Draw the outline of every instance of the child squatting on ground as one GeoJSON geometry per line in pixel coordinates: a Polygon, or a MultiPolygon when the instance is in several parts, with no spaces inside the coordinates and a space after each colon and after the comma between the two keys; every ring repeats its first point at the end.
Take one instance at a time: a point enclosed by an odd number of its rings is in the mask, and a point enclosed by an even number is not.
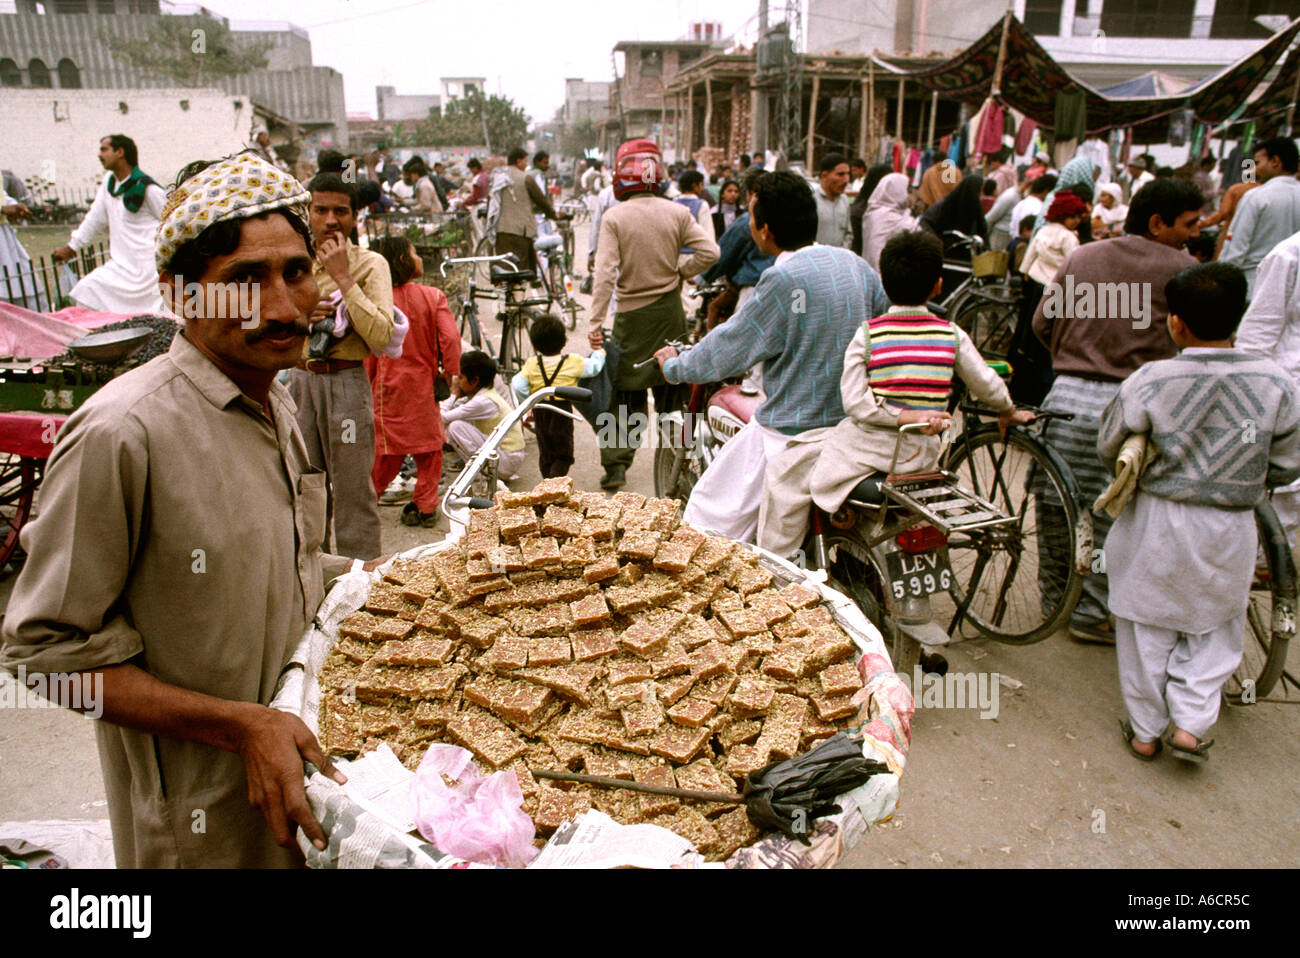
{"type": "MultiPolygon", "coordinates": [[[[549,386],[577,386],[580,379],[598,375],[606,365],[604,349],[597,349],[587,358],[574,354],[562,354],[566,341],[565,326],[559,318],[550,314],[543,314],[534,320],[529,329],[529,338],[538,355],[529,358],[513,379],[511,386],[520,402],[532,393],[549,386]]],[[[538,447],[540,472],[543,479],[567,475],[574,461],[573,440],[573,418],[544,408],[536,407],[533,413],[538,447]]],[[[572,408],[569,402],[551,397],[546,403],[568,411],[572,408]]]]}
{"type": "Polygon", "coordinates": [[[1176,757],[1203,763],[1213,742],[1203,738],[1217,720],[1222,687],[1242,661],[1250,587],[1256,563],[1257,538],[1253,510],[1269,489],[1300,478],[1300,410],[1291,377],[1272,361],[1233,351],[1232,338],[1246,307],[1245,275],[1232,264],[1209,263],[1184,269],[1167,282],[1168,330],[1182,351],[1177,357],[1147,363],[1125,381],[1101,418],[1098,449],[1112,471],[1126,438],[1142,434],[1154,456],[1138,479],[1136,493],[1119,514],[1106,540],[1105,553],[1115,630],[1120,685],[1129,719],[1121,724],[1129,749],[1138,759],[1151,760],[1163,751],[1161,737],[1172,726],[1167,742],[1176,757]]]}
{"type": "MultiPolygon", "coordinates": [[[[441,410],[449,442],[458,454],[467,461],[478,451],[495,428],[511,411],[506,401],[492,388],[498,371],[495,361],[483,351],[473,350],[462,355],[460,361],[460,375],[453,384],[451,396],[442,403],[441,410]]],[[[508,480],[517,475],[524,458],[524,439],[521,427],[516,423],[506,435],[498,451],[497,473],[499,479],[508,480]]]]}
{"type": "Polygon", "coordinates": [[[942,289],[943,246],[935,236],[920,230],[901,233],[887,241],[879,257],[882,285],[893,306],[884,314],[861,325],[846,351],[839,389],[847,416],[836,426],[804,433],[777,457],[784,475],[780,488],[765,490],[759,533],[761,546],[786,557],[801,546],[811,502],[834,514],[865,475],[888,472],[898,447],[894,473],[904,475],[936,469],[942,449],[940,434],[951,422],[948,405],[955,373],[978,400],[1000,411],[1000,426],[1032,421],[1032,412],[1015,410],[1006,385],[988,365],[965,331],[927,311],[924,304],[942,289]],[[898,433],[899,426],[926,423],[923,435],[898,433]]]}

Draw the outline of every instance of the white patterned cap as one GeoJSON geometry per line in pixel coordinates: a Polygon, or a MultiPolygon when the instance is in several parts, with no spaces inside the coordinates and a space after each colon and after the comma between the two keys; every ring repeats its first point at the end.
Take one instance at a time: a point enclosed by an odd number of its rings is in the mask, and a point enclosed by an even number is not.
{"type": "Polygon", "coordinates": [[[249,218],[282,208],[307,224],[310,194],[295,177],[278,169],[256,153],[244,152],[214,163],[175,187],[167,198],[157,233],[155,262],[161,272],[181,246],[195,238],[211,225],[224,221],[249,218]]]}

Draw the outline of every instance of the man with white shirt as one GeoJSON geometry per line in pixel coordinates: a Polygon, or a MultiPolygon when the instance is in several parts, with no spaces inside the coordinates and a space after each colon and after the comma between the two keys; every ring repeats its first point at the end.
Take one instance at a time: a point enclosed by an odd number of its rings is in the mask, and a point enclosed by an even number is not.
{"type": "Polygon", "coordinates": [[[1044,198],[1056,188],[1057,176],[1047,173],[1027,182],[1028,194],[1013,207],[1008,226],[1009,237],[1013,239],[1019,235],[1020,222],[1028,216],[1032,222],[1042,210],[1044,198]]]}
{"type": "MultiPolygon", "coordinates": [[[[1243,352],[1271,359],[1283,368],[1300,387],[1300,231],[1276,245],[1261,261],[1256,272],[1253,297],[1236,334],[1235,348],[1243,352]]],[[[1295,548],[1297,531],[1300,527],[1300,481],[1273,491],[1272,504],[1286,532],[1288,542],[1295,548]]]]}
{"type": "Polygon", "coordinates": [[[1294,141],[1286,137],[1276,137],[1258,144],[1254,154],[1256,177],[1261,186],[1243,195],[1231,223],[1219,261],[1237,265],[1245,272],[1248,283],[1248,297],[1253,297],[1256,272],[1263,259],[1281,242],[1300,230],[1300,182],[1295,178],[1300,165],[1300,153],[1294,141]]]}
{"type": "Polygon", "coordinates": [[[850,213],[850,203],[845,194],[850,175],[850,165],[845,157],[837,153],[830,153],[823,158],[820,167],[820,182],[813,187],[818,216],[816,243],[848,249],[852,241],[850,213]]]}
{"type": "Polygon", "coordinates": [[[50,256],[57,262],[66,262],[106,231],[109,237],[110,260],[77,282],[70,296],[79,305],[95,310],[113,313],[160,313],[163,309],[154,260],[155,240],[166,198],[163,189],[139,169],[137,145],[126,135],[116,134],[101,138],[98,159],[108,175],[102,183],[89,211],[66,245],[55,249],[50,256]]]}

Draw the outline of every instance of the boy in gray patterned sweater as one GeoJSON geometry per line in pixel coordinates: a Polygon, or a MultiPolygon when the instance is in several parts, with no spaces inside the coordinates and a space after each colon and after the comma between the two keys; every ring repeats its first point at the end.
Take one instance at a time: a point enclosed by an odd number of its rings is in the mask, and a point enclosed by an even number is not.
{"type": "Polygon", "coordinates": [[[1221,688],[1241,663],[1257,544],[1253,507],[1265,497],[1267,489],[1300,478],[1300,405],[1290,376],[1270,360],[1233,351],[1232,338],[1245,310],[1246,280],[1238,267],[1210,262],[1182,270],[1166,284],[1169,335],[1183,351],[1175,358],[1147,363],[1127,379],[1101,418],[1098,447],[1103,460],[1113,469],[1121,445],[1130,434],[1146,434],[1157,454],[1140,478],[1136,495],[1115,522],[1105,544],[1121,689],[1130,720],[1121,725],[1134,756],[1149,761],[1162,751],[1161,735],[1173,724],[1168,743],[1176,757],[1202,763],[1212,742],[1202,738],[1217,721],[1221,688]]]}

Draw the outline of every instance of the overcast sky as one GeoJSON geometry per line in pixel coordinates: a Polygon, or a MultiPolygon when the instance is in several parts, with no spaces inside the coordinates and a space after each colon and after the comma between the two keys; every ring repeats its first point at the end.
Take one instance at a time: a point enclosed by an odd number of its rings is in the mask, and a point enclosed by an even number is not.
{"type": "Polygon", "coordinates": [[[376,113],[375,86],[393,85],[399,94],[438,93],[440,76],[485,76],[489,93],[501,92],[523,107],[535,121],[549,119],[563,102],[563,80],[569,76],[606,81],[612,79],[610,53],[619,40],[669,40],[683,38],[692,20],[720,20],[727,36],[745,28],[753,37],[759,0],[471,0],[314,0],[309,4],[287,0],[202,0],[209,8],[233,21],[287,20],[310,31],[315,65],[334,67],[344,74],[347,111],[376,113]]]}

